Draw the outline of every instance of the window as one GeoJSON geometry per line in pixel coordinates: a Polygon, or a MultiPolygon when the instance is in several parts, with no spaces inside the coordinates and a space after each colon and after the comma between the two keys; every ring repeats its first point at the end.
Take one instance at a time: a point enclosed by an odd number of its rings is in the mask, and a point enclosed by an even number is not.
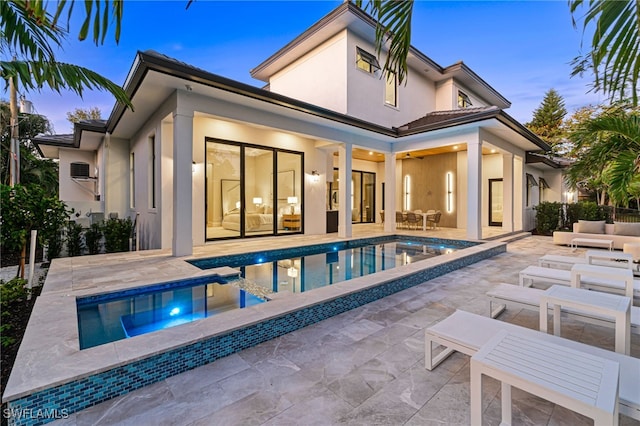
{"type": "Polygon", "coordinates": [[[532,203],[531,197],[532,195],[531,188],[538,185],[537,181],[535,179],[531,174],[527,173],[526,174],[527,185],[526,198],[526,206],[530,206],[532,203]]]}
{"type": "Polygon", "coordinates": [[[131,152],[130,155],[130,206],[132,209],[135,208],[135,153],[131,152]]]}
{"type": "Polygon", "coordinates": [[[395,73],[390,73],[386,79],[385,92],[385,104],[395,107],[398,105],[397,100],[397,78],[395,73]]]}
{"type": "Polygon", "coordinates": [[[465,108],[469,107],[473,105],[468,95],[462,91],[458,91],[458,107],[461,108],[465,108]]]}
{"type": "Polygon", "coordinates": [[[545,190],[546,189],[550,188],[550,187],[544,178],[540,177],[539,180],[539,192],[540,190],[539,197],[540,197],[539,201],[541,202],[545,201],[545,196],[544,198],[545,190]]]}
{"type": "Polygon", "coordinates": [[[156,146],[155,141],[155,135],[149,138],[149,165],[148,175],[149,183],[148,181],[149,195],[149,208],[156,208],[156,171],[155,150],[156,146]]]}
{"type": "Polygon", "coordinates": [[[358,68],[368,73],[373,74],[375,71],[380,69],[379,62],[375,56],[357,47],[356,50],[356,64],[358,68]]]}

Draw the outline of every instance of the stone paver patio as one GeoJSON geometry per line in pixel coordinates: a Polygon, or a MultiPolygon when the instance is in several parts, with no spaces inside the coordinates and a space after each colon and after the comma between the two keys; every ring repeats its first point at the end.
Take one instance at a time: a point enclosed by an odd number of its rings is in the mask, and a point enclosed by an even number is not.
{"type": "MultiPolygon", "coordinates": [[[[99,424],[256,425],[414,425],[469,424],[469,357],[456,353],[430,373],[424,367],[424,328],[459,309],[487,315],[486,291],[498,282],[517,283],[518,272],[544,254],[572,254],[568,247],[554,246],[550,238],[533,236],[509,243],[507,252],[393,295],[160,382],[79,412],[56,424],[95,425],[99,424]]],[[[514,424],[582,425],[593,424],[590,420],[553,404],[514,389],[514,424]]],[[[614,330],[567,319],[563,324],[563,336],[612,350],[614,346],[614,330]]],[[[491,380],[485,380],[485,424],[499,424],[500,410],[499,384],[491,380]]],[[[499,319],[536,329],[538,317],[535,311],[507,310],[499,319]]],[[[631,355],[640,358],[640,337],[632,334],[631,355]]],[[[638,421],[622,416],[620,425],[640,425],[638,421]]]]}

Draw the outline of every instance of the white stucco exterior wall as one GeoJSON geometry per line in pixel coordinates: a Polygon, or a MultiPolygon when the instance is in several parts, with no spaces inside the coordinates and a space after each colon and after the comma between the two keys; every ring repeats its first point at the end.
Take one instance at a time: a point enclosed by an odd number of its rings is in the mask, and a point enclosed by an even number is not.
{"type": "MultiPolygon", "coordinates": [[[[388,127],[403,125],[416,119],[435,109],[435,84],[427,78],[423,70],[415,69],[410,69],[406,81],[399,85],[397,94],[398,102],[397,108],[385,104],[385,81],[381,71],[371,74],[359,69],[356,65],[356,46],[375,56],[375,49],[373,44],[350,32],[348,36],[348,43],[346,52],[347,92],[347,114],[371,122],[388,127]]],[[[384,53],[379,59],[381,67],[384,63],[384,53]]]]}
{"type": "Polygon", "coordinates": [[[72,179],[70,175],[70,164],[76,162],[89,163],[89,175],[94,178],[98,163],[95,151],[83,151],[76,149],[65,149],[61,148],[59,151],[59,198],[65,201],[68,207],[73,209],[74,213],[70,217],[77,220],[82,218],[81,223],[88,223],[85,214],[90,211],[95,212],[102,212],[102,203],[96,200],[95,194],[99,193],[99,184],[98,180],[94,180],[72,179]],[[76,213],[81,216],[76,218],[76,213]]]}
{"type": "Polygon", "coordinates": [[[269,81],[271,91],[333,110],[342,113],[347,113],[347,75],[346,71],[347,47],[347,31],[343,30],[280,71],[271,77],[269,81]]]}
{"type": "Polygon", "coordinates": [[[105,216],[112,212],[118,213],[119,217],[124,217],[129,211],[129,141],[112,137],[105,147],[106,167],[103,176],[106,174],[105,191],[105,216]]]}

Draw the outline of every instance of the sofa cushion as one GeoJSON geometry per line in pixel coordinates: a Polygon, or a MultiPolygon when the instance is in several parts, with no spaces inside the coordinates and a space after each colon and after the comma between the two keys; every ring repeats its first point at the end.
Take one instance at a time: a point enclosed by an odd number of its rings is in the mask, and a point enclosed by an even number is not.
{"type": "Polygon", "coordinates": [[[640,236],[640,223],[634,223],[614,222],[614,235],[638,236],[640,236]]]}
{"type": "Polygon", "coordinates": [[[594,221],[578,220],[578,232],[582,233],[605,234],[605,221],[594,221]]]}

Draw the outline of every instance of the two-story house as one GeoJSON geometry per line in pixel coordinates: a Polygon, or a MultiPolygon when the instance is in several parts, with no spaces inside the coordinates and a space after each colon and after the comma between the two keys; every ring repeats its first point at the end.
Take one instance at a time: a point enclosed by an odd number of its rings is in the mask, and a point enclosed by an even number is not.
{"type": "Polygon", "coordinates": [[[530,208],[542,200],[560,200],[561,176],[552,163],[530,153],[546,150],[550,147],[505,112],[511,103],[462,62],[443,68],[413,47],[408,57],[409,73],[405,84],[382,77],[380,61],[374,54],[375,20],[349,2],[342,4],[251,71],[251,75],[267,85],[261,89],[222,77],[152,51],[138,52],[124,85],[135,107],[134,112],[117,103],[106,122],[78,123],[71,138],[41,138],[36,142],[45,155],[60,158],[60,197],[81,212],[138,216],[141,248],[171,248],[175,256],[192,254],[192,247],[217,239],[332,232],[329,215],[337,215],[339,237],[350,237],[353,223],[381,222],[382,212],[386,212],[385,231],[395,230],[395,211],[441,210],[441,226],[466,229],[468,239],[481,239],[483,226],[498,226],[507,232],[531,228],[530,208]]]}

